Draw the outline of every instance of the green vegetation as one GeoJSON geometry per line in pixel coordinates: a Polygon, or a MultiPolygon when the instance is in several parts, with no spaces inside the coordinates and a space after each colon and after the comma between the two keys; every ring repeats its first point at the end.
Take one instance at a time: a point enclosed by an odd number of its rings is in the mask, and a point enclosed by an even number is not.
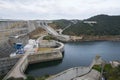
{"type": "MultiPolygon", "coordinates": [[[[107,80],[120,80],[120,66],[116,67],[117,68],[112,68],[110,64],[107,64],[104,66],[103,75],[106,79],[107,80]]],[[[94,69],[98,71],[101,72],[101,66],[100,65],[97,65],[93,66],[93,70],[94,69]]]]}
{"type": "Polygon", "coordinates": [[[32,76],[27,76],[27,79],[24,80],[34,80],[36,79],[32,76]]]}
{"type": "Polygon", "coordinates": [[[22,78],[17,78],[11,77],[6,80],[25,80],[22,78]]]}
{"type": "Polygon", "coordinates": [[[44,80],[50,76],[48,75],[44,75],[46,76],[39,77],[35,80],[44,80]]]}
{"type": "Polygon", "coordinates": [[[72,25],[64,31],[63,32],[64,34],[75,35],[98,35],[102,36],[107,35],[120,35],[120,16],[114,16],[102,15],[99,15],[92,17],[88,19],[80,21],[80,20],[76,22],[78,23],[74,24],[69,20],[59,20],[52,22],[55,24],[60,28],[63,28],[66,27],[70,22],[72,25]],[[84,21],[95,21],[98,23],[92,24],[84,23],[84,21]]]}
{"type": "Polygon", "coordinates": [[[0,75],[0,80],[2,80],[5,75],[0,75]]]}
{"type": "Polygon", "coordinates": [[[94,65],[93,68],[94,69],[100,72],[101,72],[101,66],[99,65],[94,65]]]}
{"type": "Polygon", "coordinates": [[[55,37],[51,36],[52,35],[48,35],[44,37],[43,36],[43,40],[55,40],[55,37]]]}
{"type": "Polygon", "coordinates": [[[87,35],[94,35],[94,31],[93,27],[94,29],[93,25],[92,27],[88,24],[86,24],[81,21],[80,21],[75,24],[73,24],[68,28],[64,31],[63,32],[64,34],[68,34],[73,35],[71,34],[78,35],[84,35],[82,34],[87,35]]]}
{"type": "Polygon", "coordinates": [[[56,20],[52,23],[54,24],[58,27],[56,28],[61,28],[62,29],[69,25],[71,22],[68,20],[62,19],[60,20],[56,20]]]}
{"type": "Polygon", "coordinates": [[[108,79],[109,80],[120,80],[120,66],[116,67],[117,68],[112,68],[108,66],[105,67],[108,67],[104,69],[104,73],[105,71],[104,76],[104,77],[108,79]]]}

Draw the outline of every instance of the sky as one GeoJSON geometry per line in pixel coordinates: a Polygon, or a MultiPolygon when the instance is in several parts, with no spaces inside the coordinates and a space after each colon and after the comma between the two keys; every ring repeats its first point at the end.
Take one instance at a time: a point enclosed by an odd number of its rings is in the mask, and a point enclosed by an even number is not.
{"type": "Polygon", "coordinates": [[[38,19],[42,20],[47,19],[47,20],[56,19],[86,19],[92,16],[100,14],[116,15],[120,15],[120,0],[0,0],[0,19],[38,19]]]}

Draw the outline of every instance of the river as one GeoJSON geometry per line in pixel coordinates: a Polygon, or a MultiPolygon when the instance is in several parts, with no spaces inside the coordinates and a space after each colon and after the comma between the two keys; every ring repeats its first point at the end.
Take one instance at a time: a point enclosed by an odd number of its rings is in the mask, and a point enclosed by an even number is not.
{"type": "Polygon", "coordinates": [[[92,60],[96,55],[100,55],[104,60],[108,61],[115,60],[119,60],[120,62],[120,42],[114,41],[90,41],[86,42],[77,42],[65,43],[65,47],[64,58],[62,60],[56,61],[52,61],[48,62],[40,63],[29,65],[26,71],[26,74],[31,75],[37,77],[37,76],[50,75],[55,74],[72,67],[81,66],[89,66],[91,64],[92,60]]]}

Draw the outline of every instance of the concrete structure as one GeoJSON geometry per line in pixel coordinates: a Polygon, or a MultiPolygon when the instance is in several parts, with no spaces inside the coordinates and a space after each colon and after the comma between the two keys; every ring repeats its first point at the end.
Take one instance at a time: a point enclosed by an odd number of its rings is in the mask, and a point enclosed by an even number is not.
{"type": "Polygon", "coordinates": [[[0,36],[0,40],[2,37],[2,40],[6,40],[6,37],[8,40],[8,37],[15,35],[23,34],[24,33],[28,31],[28,27],[26,23],[27,22],[20,20],[22,21],[0,21],[0,34],[3,34],[1,35],[0,36]]]}
{"type": "Polygon", "coordinates": [[[97,24],[97,21],[84,21],[84,23],[93,24],[97,24]]]}
{"type": "MultiPolygon", "coordinates": [[[[5,35],[0,35],[1,38],[1,36],[5,38],[4,39],[9,37],[10,36],[14,36],[19,35],[22,33],[20,32],[24,33],[22,32],[26,33],[24,32],[29,33],[40,27],[44,29],[50,34],[51,34],[56,37],[62,41],[68,41],[69,40],[69,36],[67,35],[63,35],[59,34],[52,28],[47,24],[52,22],[53,21],[45,20],[31,20],[27,21],[6,21],[0,22],[0,29],[3,31],[0,31],[1,32],[4,34],[7,34],[6,33],[6,31],[8,35],[9,34],[6,38],[5,35]],[[18,34],[19,32],[20,34],[18,34]],[[4,33],[3,32],[4,30],[4,33]]],[[[68,27],[70,26],[69,24],[68,27]]]]}
{"type": "Polygon", "coordinates": [[[48,40],[50,41],[46,40],[40,40],[39,43],[39,47],[56,47],[57,45],[55,41],[53,40],[48,40]]]}
{"type": "Polygon", "coordinates": [[[11,46],[8,42],[4,42],[0,44],[0,58],[10,57],[8,56],[13,52],[15,52],[15,48],[14,50],[13,46],[11,46]]]}
{"type": "MultiPolygon", "coordinates": [[[[102,64],[103,60],[101,59],[101,57],[95,57],[95,59],[93,59],[93,61],[89,67],[74,67],[74,68],[71,68],[62,72],[52,76],[51,77],[45,80],[76,80],[76,79],[79,80],[79,79],[77,79],[78,77],[86,76],[87,75],[92,74],[88,72],[91,72],[92,68],[95,64],[102,64]]],[[[84,79],[81,78],[80,80],[86,80],[86,77],[84,79]]],[[[98,78],[101,77],[99,76],[98,78]]],[[[97,78],[96,80],[98,80],[97,78]]],[[[93,73],[93,70],[92,73],[93,73]]],[[[100,74],[99,75],[100,75],[100,74]]]]}
{"type": "MultiPolygon", "coordinates": [[[[64,51],[64,44],[60,42],[56,42],[58,41],[55,42],[58,47],[59,48],[55,48],[53,51],[45,52],[40,52],[32,54],[30,54],[32,51],[31,52],[32,48],[31,50],[27,50],[26,52],[18,61],[14,66],[7,74],[4,78],[3,80],[5,80],[11,77],[13,77],[17,78],[21,77],[25,79],[26,77],[24,73],[24,72],[30,62],[31,63],[40,62],[54,60],[63,58],[62,57],[62,53],[60,53],[64,51]]],[[[46,80],[67,80],[76,79],[74,78],[78,77],[88,74],[92,68],[92,66],[96,63],[101,63],[100,59],[98,59],[96,58],[89,67],[77,67],[69,69],[60,73],[56,75],[51,77],[48,79],[46,80]]],[[[27,23],[28,25],[28,29],[29,27],[28,33],[31,32],[39,27],[41,27],[46,30],[49,34],[51,34],[57,38],[58,39],[62,41],[68,41],[70,40],[69,36],[65,35],[60,35],[53,29],[49,26],[48,26],[46,21],[28,21],[27,23]]],[[[17,35],[18,36],[15,35],[15,38],[21,37],[17,35]]],[[[38,42],[40,38],[36,41],[38,42]]],[[[12,65],[14,64],[9,64],[12,65]]],[[[20,33],[19,35],[21,35],[20,33]]],[[[27,35],[26,33],[25,35],[27,35]]]]}
{"type": "Polygon", "coordinates": [[[27,35],[28,31],[28,27],[26,21],[20,20],[1,20],[0,23],[0,57],[8,57],[11,53],[15,52],[15,50],[13,46],[15,42],[16,43],[19,42],[19,43],[23,43],[25,45],[26,44],[28,39],[29,39],[29,36],[27,35]]]}
{"type": "Polygon", "coordinates": [[[52,21],[46,20],[28,20],[27,23],[29,28],[29,32],[31,32],[38,28],[39,27],[43,27],[41,28],[45,29],[45,26],[42,25],[46,25],[48,23],[52,23],[52,21]]]}
{"type": "Polygon", "coordinates": [[[52,78],[46,79],[49,80],[71,80],[77,77],[87,74],[90,70],[90,68],[88,67],[76,67],[69,69],[62,72],[56,75],[51,77],[52,78]]]}
{"type": "Polygon", "coordinates": [[[36,22],[38,26],[44,29],[50,34],[57,38],[57,39],[61,41],[65,41],[65,42],[70,40],[69,36],[67,35],[63,35],[59,34],[52,28],[48,25],[48,22],[42,21],[38,21],[36,22]]]}
{"type": "Polygon", "coordinates": [[[83,37],[82,36],[78,37],[80,36],[70,36],[70,40],[73,41],[78,41],[83,39],[83,37]]]}
{"type": "Polygon", "coordinates": [[[111,66],[114,68],[120,66],[120,62],[118,61],[110,61],[111,66]]]}
{"type": "Polygon", "coordinates": [[[28,56],[28,60],[29,64],[40,62],[49,61],[62,59],[62,53],[57,51],[53,51],[49,52],[40,52],[36,54],[32,54],[28,56]]]}
{"type": "MultiPolygon", "coordinates": [[[[39,26],[36,25],[36,21],[18,21],[4,20],[6,21],[1,21],[0,24],[0,30],[1,28],[0,32],[8,32],[13,31],[10,33],[12,33],[11,35],[7,35],[7,36],[3,35],[4,38],[3,39],[4,41],[5,37],[7,38],[6,41],[8,41],[8,37],[9,37],[9,42],[6,43],[10,44],[17,43],[17,42],[24,43],[25,42],[25,45],[26,43],[25,41],[29,41],[27,40],[29,39],[27,33],[28,33],[31,32],[39,27],[39,26]],[[16,35],[15,32],[19,33],[17,32],[20,31],[21,31],[26,33],[27,34],[20,34],[16,35]],[[26,36],[27,36],[27,38],[22,38],[26,36]],[[14,29],[14,31],[11,30],[14,29]],[[28,31],[23,31],[26,30],[28,31]]],[[[26,52],[26,54],[24,54],[24,55],[17,63],[9,72],[6,76],[7,76],[7,78],[12,76],[16,77],[20,76],[18,77],[22,77],[25,78],[25,76],[21,74],[22,71],[23,73],[25,69],[28,64],[29,61],[27,59],[28,57],[30,61],[30,59],[28,53],[29,53],[31,52],[26,52]],[[18,73],[19,74],[14,74],[14,73],[18,73]]],[[[60,51],[63,51],[63,47],[64,47],[62,43],[59,44],[59,42],[58,42],[55,44],[60,46],[62,44],[62,47],[58,48],[55,49],[54,52],[53,51],[51,52],[46,52],[50,54],[51,53],[55,53],[54,54],[54,55],[53,55],[51,55],[51,58],[48,57],[46,59],[48,58],[48,60],[50,60],[57,59],[62,58],[61,55],[62,55],[60,51]],[[57,56],[54,56],[55,54],[57,54],[55,55],[57,56]]],[[[1,71],[0,72],[3,73],[7,73],[8,71],[16,62],[13,57],[10,59],[14,59],[13,60],[7,59],[9,60],[5,59],[4,62],[6,64],[7,62],[5,61],[8,61],[9,65],[8,63],[8,67],[7,65],[1,66],[0,69],[1,71]],[[3,72],[2,68],[4,67],[4,72],[3,72]]],[[[38,61],[42,61],[39,57],[38,60],[38,61]]],[[[49,21],[45,21],[47,24],[47,22],[50,23],[49,21]]],[[[7,49],[9,48],[5,48],[5,50],[7,49]]],[[[42,22],[43,24],[43,21],[39,21],[42,22]]],[[[44,56],[43,54],[41,57],[44,56]]],[[[4,61],[3,60],[0,60],[0,61],[4,61]]],[[[38,56],[39,55],[35,56],[38,57],[38,56]]],[[[6,46],[8,46],[7,44],[6,46]]],[[[2,47],[4,47],[3,45],[2,47]]],[[[31,55],[30,56],[31,58],[31,55]]],[[[6,77],[5,78],[6,80],[6,77]]]]}
{"type": "Polygon", "coordinates": [[[94,26],[92,25],[97,24],[97,21],[85,21],[82,23],[89,24],[90,26],[94,26]]]}
{"type": "Polygon", "coordinates": [[[78,24],[76,23],[80,20],[75,19],[73,20],[69,20],[74,24],[78,24]]]}
{"type": "Polygon", "coordinates": [[[62,39],[68,41],[69,40],[69,36],[65,35],[59,35],[54,29],[49,26],[48,27],[48,23],[51,23],[53,21],[45,20],[34,20],[24,21],[20,20],[22,21],[7,20],[9,21],[5,20],[4,21],[0,21],[0,33],[4,34],[5,35],[0,35],[0,39],[3,40],[8,40],[8,37],[13,36],[15,36],[20,35],[25,33],[29,33],[33,31],[39,27],[41,27],[46,30],[49,34],[51,34],[56,37],[60,37],[57,39],[62,39]]]}
{"type": "MultiPolygon", "coordinates": [[[[26,21],[22,20],[8,20],[6,19],[2,20],[1,18],[0,23],[0,57],[8,57],[11,53],[15,52],[14,45],[13,47],[14,43],[23,43],[21,44],[26,45],[28,40],[29,40],[29,35],[27,34],[33,31],[39,27],[38,25],[37,27],[37,24],[35,20],[31,21],[33,20],[26,21]]],[[[50,21],[45,21],[48,22],[50,21]]],[[[43,22],[42,20],[41,22],[43,22]]]]}
{"type": "Polygon", "coordinates": [[[92,69],[88,74],[84,75],[81,77],[77,77],[72,80],[100,80],[100,72],[97,71],[92,69]]]}
{"type": "Polygon", "coordinates": [[[0,59],[0,74],[4,75],[5,74],[12,68],[19,59],[21,56],[17,56],[12,58],[9,57],[0,59]]]}
{"type": "Polygon", "coordinates": [[[26,78],[24,74],[23,73],[28,64],[27,56],[30,54],[28,52],[24,54],[24,55],[15,65],[7,74],[4,78],[3,80],[5,80],[11,77],[20,78],[18,77],[26,78]]]}
{"type": "Polygon", "coordinates": [[[64,47],[64,45],[62,43],[58,42],[57,41],[57,45],[60,47],[56,48],[55,49],[55,50],[47,52],[40,52],[32,54],[30,54],[31,52],[31,50],[26,51],[26,52],[14,66],[7,74],[4,78],[3,80],[5,80],[11,77],[20,78],[18,77],[26,78],[26,75],[25,77],[24,72],[29,63],[41,62],[46,61],[54,60],[61,59],[62,58],[62,54],[61,51],[63,51],[64,47]]]}
{"type": "Polygon", "coordinates": [[[59,35],[58,34],[54,29],[49,26],[48,26],[47,22],[45,22],[37,21],[39,27],[41,27],[46,30],[49,34],[51,34],[55,36],[59,35]]]}

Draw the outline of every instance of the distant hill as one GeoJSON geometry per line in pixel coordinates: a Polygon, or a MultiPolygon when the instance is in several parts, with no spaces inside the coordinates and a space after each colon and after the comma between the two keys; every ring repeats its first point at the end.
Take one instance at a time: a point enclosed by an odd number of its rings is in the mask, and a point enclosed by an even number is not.
{"type": "Polygon", "coordinates": [[[62,29],[66,27],[69,23],[72,23],[68,20],[62,19],[58,20],[53,21],[53,22],[57,27],[62,29]]]}
{"type": "Polygon", "coordinates": [[[69,24],[70,24],[72,25],[63,32],[64,34],[79,35],[120,35],[120,16],[116,16],[102,15],[96,15],[98,16],[93,16],[93,17],[80,21],[82,20],[77,20],[77,23],[76,24],[72,24],[74,23],[70,20],[57,20],[53,22],[58,28],[63,28],[67,26],[69,24]]]}

